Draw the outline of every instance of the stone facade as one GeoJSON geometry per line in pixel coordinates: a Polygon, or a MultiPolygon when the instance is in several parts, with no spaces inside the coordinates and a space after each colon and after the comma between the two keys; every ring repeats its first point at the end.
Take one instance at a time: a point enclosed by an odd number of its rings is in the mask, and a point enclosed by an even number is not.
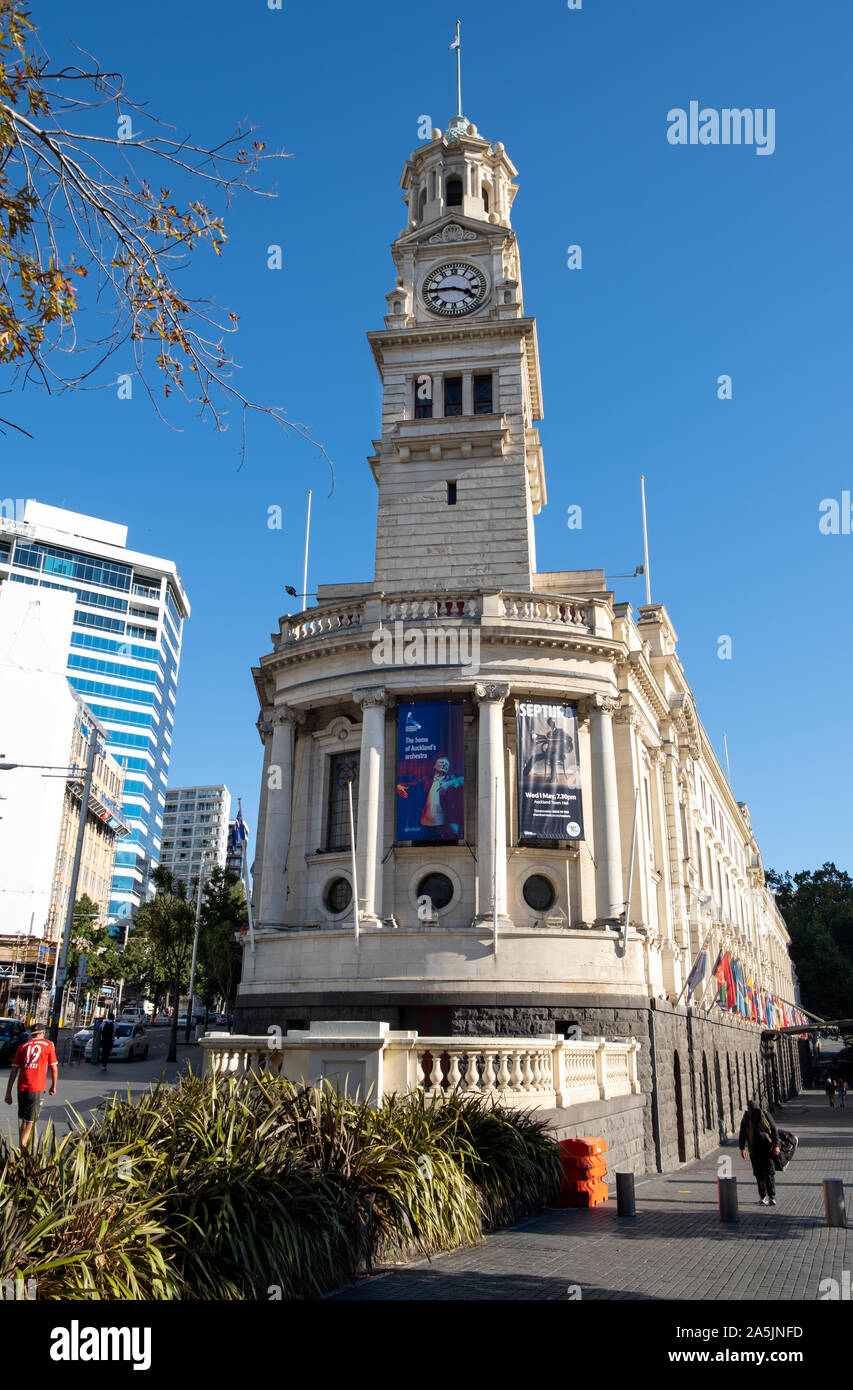
{"type": "Polygon", "coordinates": [[[677,649],[676,632],[664,605],[618,603],[600,571],[539,573],[535,564],[534,517],[547,500],[537,424],[543,410],[534,321],[524,313],[518,246],[510,224],[515,172],[501,144],[491,145],[461,119],[413,154],[402,175],[410,218],[391,249],[397,272],[383,329],[368,335],[383,387],[382,434],[369,461],[378,489],[376,569],[372,582],[321,585],[316,607],[283,618],[255,672],[265,764],[253,869],[256,949],[246,946],[236,1025],[249,1033],[328,1018],[379,1020],[426,1035],[560,1032],[559,1022],[575,1021],[588,1034],[638,1037],[644,1048],[643,1155],[648,1166],[678,1162],[677,1120],[670,1105],[676,1056],[681,1069],[683,1148],[703,1153],[730,1114],[728,1066],[739,1098],[759,1081],[748,1069],[760,1050],[760,1028],[705,1014],[712,993],[706,975],[688,1016],[683,1007],[686,980],[701,947],[730,951],[757,986],[795,1003],[786,929],[768,890],[748,808],[736,800],[703,728],[677,649]],[[464,728],[459,838],[422,843],[397,840],[397,723],[415,700],[461,703],[464,728]],[[563,841],[520,838],[515,700],[574,707],[584,835],[563,841]],[[713,1104],[693,1125],[706,1063],[713,1104]],[[444,900],[424,895],[437,874],[444,900]],[[349,845],[348,785],[356,843],[349,845]],[[718,1057],[724,1101],[716,1096],[718,1057]]]}

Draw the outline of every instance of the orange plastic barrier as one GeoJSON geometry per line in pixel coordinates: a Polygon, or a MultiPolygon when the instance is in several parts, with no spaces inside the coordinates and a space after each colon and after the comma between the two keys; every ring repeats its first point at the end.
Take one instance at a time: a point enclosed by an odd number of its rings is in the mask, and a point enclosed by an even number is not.
{"type": "Polygon", "coordinates": [[[558,1206],[590,1208],[606,1202],[608,1198],[608,1185],[599,1178],[588,1181],[566,1184],[558,1199],[558,1206]]]}
{"type": "Polygon", "coordinates": [[[567,1139],[559,1142],[559,1147],[563,1152],[576,1156],[594,1156],[599,1155],[607,1151],[607,1142],[602,1138],[595,1137],[591,1138],[585,1138],[567,1139]]]}
{"type": "Polygon", "coordinates": [[[609,1188],[604,1180],[606,1176],[606,1142],[603,1138],[593,1137],[563,1140],[558,1142],[562,1171],[561,1189],[557,1200],[559,1206],[591,1207],[607,1201],[609,1188]]]}

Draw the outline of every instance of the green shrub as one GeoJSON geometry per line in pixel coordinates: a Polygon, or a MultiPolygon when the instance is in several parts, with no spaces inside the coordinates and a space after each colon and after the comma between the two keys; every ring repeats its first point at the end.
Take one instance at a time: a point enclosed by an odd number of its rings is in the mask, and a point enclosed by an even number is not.
{"type": "Polygon", "coordinates": [[[77,1116],[73,1133],[58,1141],[50,1126],[26,1152],[0,1145],[0,1278],[37,1278],[39,1298],[175,1298],[228,1300],[265,1299],[272,1284],[287,1298],[313,1297],[335,1288],[378,1260],[452,1248],[479,1240],[483,1227],[504,1224],[553,1200],[560,1182],[558,1155],[543,1123],[528,1113],[499,1109],[477,1096],[449,1095],[440,1103],[420,1092],[388,1098],[376,1109],[329,1086],[302,1088],[270,1075],[253,1073],[240,1079],[187,1075],[172,1086],[159,1084],[138,1099],[114,1097],[86,1124],[77,1116]]]}

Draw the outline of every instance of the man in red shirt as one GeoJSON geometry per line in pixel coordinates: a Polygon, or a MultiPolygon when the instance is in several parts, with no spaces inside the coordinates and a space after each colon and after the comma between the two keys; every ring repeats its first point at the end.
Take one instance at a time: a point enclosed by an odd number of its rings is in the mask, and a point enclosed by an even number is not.
{"type": "Polygon", "coordinates": [[[44,1038],[44,1027],[33,1024],[29,1041],[21,1045],[17,1050],[13,1060],[5,1097],[6,1103],[11,1105],[14,1082],[17,1075],[19,1128],[20,1146],[25,1146],[28,1142],[39,1112],[41,1101],[47,1085],[47,1071],[49,1066],[51,1073],[50,1095],[56,1094],[58,1077],[58,1063],[53,1043],[44,1038]]]}

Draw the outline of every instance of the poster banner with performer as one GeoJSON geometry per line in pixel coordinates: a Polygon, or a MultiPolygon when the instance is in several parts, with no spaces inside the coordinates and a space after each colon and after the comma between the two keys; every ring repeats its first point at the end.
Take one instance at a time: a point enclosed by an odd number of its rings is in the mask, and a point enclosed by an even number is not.
{"type": "Polygon", "coordinates": [[[584,838],[580,765],[578,755],[577,705],[516,701],[516,706],[519,825],[519,839],[580,840],[584,838]]]}
{"type": "Polygon", "coordinates": [[[464,715],[462,701],[434,702],[398,704],[398,746],[396,784],[396,840],[401,841],[456,841],[464,838],[464,715]]]}

